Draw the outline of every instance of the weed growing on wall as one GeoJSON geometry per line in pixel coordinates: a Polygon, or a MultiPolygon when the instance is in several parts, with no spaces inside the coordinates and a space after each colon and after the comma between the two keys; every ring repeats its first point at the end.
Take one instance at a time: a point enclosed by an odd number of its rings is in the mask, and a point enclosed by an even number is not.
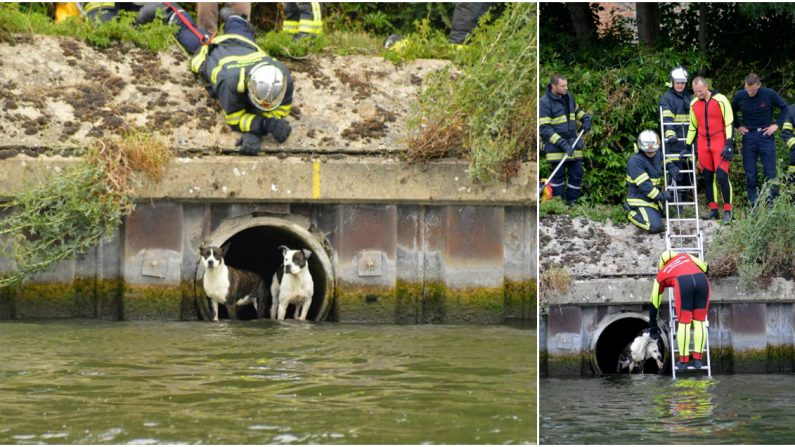
{"type": "Polygon", "coordinates": [[[172,156],[170,148],[142,133],[130,133],[120,140],[97,141],[77,165],[26,190],[8,202],[0,204],[0,211],[4,217],[0,222],[0,251],[17,269],[9,275],[0,278],[0,287],[18,284],[57,263],[83,253],[117,228],[122,218],[135,208],[130,196],[135,188],[134,173],[141,172],[154,179],[159,179],[172,156]]]}
{"type": "Polygon", "coordinates": [[[711,276],[721,277],[739,274],[741,285],[749,288],[766,287],[774,277],[782,277],[791,279],[795,277],[795,224],[795,206],[792,201],[795,187],[781,185],[782,191],[772,206],[766,205],[761,197],[768,197],[770,182],[761,190],[759,204],[754,208],[745,212],[745,216],[734,221],[731,226],[723,228],[715,237],[709,247],[707,258],[711,276]]]}
{"type": "Polygon", "coordinates": [[[455,66],[438,71],[426,81],[426,86],[407,124],[413,133],[408,143],[410,159],[425,160],[449,155],[461,149],[470,157],[470,176],[484,182],[510,176],[518,160],[531,155],[535,150],[536,121],[535,94],[536,31],[535,4],[525,3],[511,3],[500,18],[488,25],[488,14],[482,19],[468,46],[457,50],[455,66]]]}

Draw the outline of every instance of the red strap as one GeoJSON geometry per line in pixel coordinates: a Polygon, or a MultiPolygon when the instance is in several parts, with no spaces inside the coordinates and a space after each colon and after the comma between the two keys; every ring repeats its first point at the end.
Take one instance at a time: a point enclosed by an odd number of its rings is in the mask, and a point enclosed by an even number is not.
{"type": "Polygon", "coordinates": [[[206,34],[201,33],[197,28],[192,25],[190,21],[183,15],[181,11],[176,8],[169,2],[164,2],[164,5],[172,10],[183,24],[195,35],[196,35],[202,45],[207,45],[212,42],[212,37],[206,34]]]}

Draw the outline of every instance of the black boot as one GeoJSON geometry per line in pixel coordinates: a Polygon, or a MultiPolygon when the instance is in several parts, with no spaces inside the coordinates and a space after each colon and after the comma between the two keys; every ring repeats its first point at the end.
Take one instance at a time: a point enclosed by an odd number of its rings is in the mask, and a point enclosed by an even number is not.
{"type": "Polygon", "coordinates": [[[722,222],[725,225],[729,224],[731,222],[732,218],[732,212],[730,211],[725,211],[724,214],[722,222]]]}
{"type": "Polygon", "coordinates": [[[719,217],[718,210],[716,209],[712,209],[708,214],[700,216],[703,220],[707,220],[718,219],[719,217]]]}

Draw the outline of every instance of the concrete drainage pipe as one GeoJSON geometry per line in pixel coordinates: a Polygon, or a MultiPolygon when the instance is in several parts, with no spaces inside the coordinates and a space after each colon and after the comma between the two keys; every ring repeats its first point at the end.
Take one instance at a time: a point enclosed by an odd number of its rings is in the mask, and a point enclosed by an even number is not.
{"type": "MultiPolygon", "coordinates": [[[[648,327],[648,316],[644,314],[635,312],[623,312],[606,316],[600,323],[594,333],[590,346],[591,367],[595,374],[599,375],[619,373],[616,369],[618,358],[624,349],[644,328],[648,327]]],[[[668,340],[664,334],[663,339],[664,350],[664,369],[668,364],[670,354],[668,340]]],[[[659,373],[655,361],[647,361],[644,369],[644,373],[659,373]]]]}
{"type": "MultiPolygon", "coordinates": [[[[227,265],[259,273],[265,279],[269,290],[272,276],[282,262],[282,255],[278,247],[284,245],[292,249],[308,249],[313,253],[309,260],[309,268],[314,284],[314,294],[307,320],[320,321],[327,319],[334,296],[335,275],[328,253],[316,236],[297,224],[284,219],[269,217],[251,217],[243,219],[239,218],[226,220],[211,234],[206,243],[213,246],[229,245],[226,260],[227,265]]],[[[238,317],[242,319],[256,318],[255,310],[251,305],[238,308],[238,317]]],[[[219,318],[227,318],[225,306],[219,306],[219,318]]],[[[292,304],[287,310],[287,318],[292,318],[294,310],[292,304]]],[[[268,310],[270,305],[270,296],[268,302],[268,310]]]]}

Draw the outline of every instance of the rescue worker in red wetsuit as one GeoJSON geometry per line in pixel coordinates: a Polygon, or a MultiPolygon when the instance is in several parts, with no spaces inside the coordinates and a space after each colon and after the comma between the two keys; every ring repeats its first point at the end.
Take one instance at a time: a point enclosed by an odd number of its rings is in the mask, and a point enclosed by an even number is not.
{"type": "Polygon", "coordinates": [[[702,368],[701,358],[705,347],[707,334],[705,324],[709,304],[710,286],[706,274],[708,270],[707,264],[696,257],[685,253],[679,253],[669,250],[664,250],[659,257],[658,269],[651,295],[651,305],[649,309],[649,326],[653,332],[659,335],[659,329],[657,325],[657,317],[664,290],[668,287],[673,287],[676,311],[678,317],[677,332],[677,346],[681,357],[677,365],[677,370],[686,370],[690,361],[690,330],[692,324],[693,332],[694,349],[692,355],[692,367],[696,369],[702,368]]]}
{"type": "Polygon", "coordinates": [[[689,125],[686,144],[691,145],[695,139],[697,143],[697,158],[706,182],[706,195],[710,212],[701,218],[706,219],[715,219],[719,218],[717,196],[718,185],[722,194],[724,205],[723,223],[728,224],[732,218],[732,190],[729,178],[729,163],[733,157],[733,113],[730,101],[723,95],[714,90],[709,90],[706,80],[699,75],[692,82],[694,97],[691,103],[689,115],[689,125]]]}

